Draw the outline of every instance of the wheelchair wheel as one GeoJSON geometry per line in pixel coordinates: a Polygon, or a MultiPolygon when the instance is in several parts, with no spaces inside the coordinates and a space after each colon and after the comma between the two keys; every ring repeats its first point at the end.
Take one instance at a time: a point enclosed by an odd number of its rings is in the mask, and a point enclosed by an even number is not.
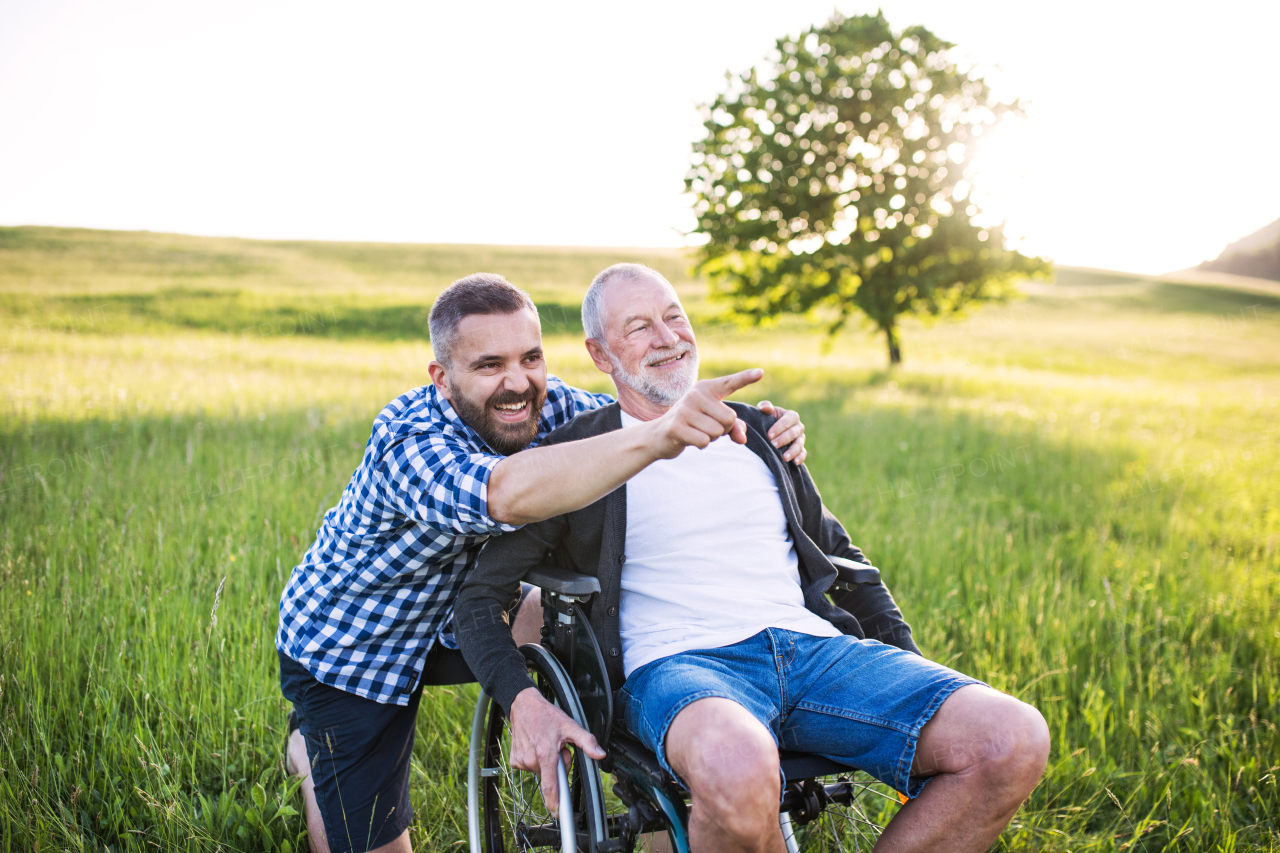
{"type": "Polygon", "coordinates": [[[804,802],[802,807],[780,814],[780,823],[789,853],[859,853],[872,850],[881,833],[900,805],[901,799],[892,788],[856,774],[835,775],[804,781],[804,802]]]}
{"type": "MultiPolygon", "coordinates": [[[[512,768],[510,760],[511,735],[507,716],[500,705],[481,694],[481,703],[487,703],[487,709],[477,708],[477,726],[483,743],[473,745],[473,753],[480,761],[478,775],[479,791],[471,806],[480,808],[479,833],[480,848],[472,853],[520,853],[537,850],[592,852],[604,840],[605,808],[600,772],[595,762],[570,745],[573,757],[567,766],[568,800],[572,807],[572,826],[565,826],[559,815],[545,806],[537,774],[512,768]]],[[[572,685],[560,664],[541,646],[529,644],[521,648],[533,679],[545,697],[585,728],[585,720],[572,685]]]]}

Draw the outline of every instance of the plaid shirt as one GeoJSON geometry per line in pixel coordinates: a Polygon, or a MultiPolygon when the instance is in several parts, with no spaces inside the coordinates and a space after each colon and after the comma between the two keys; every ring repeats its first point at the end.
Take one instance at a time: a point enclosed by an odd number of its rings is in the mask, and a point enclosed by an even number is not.
{"type": "MultiPolygon", "coordinates": [[[[280,651],[302,664],[321,682],[380,703],[406,705],[421,676],[427,653],[438,639],[453,647],[450,625],[453,606],[466,571],[489,536],[518,529],[488,517],[487,483],[500,459],[431,384],[405,393],[387,406],[375,420],[363,458],[336,506],[327,512],[314,543],[294,569],[282,595],[276,644],[280,651]]],[[[547,395],[534,444],[580,413],[611,403],[614,398],[572,388],[554,376],[548,376],[547,395]]]]}

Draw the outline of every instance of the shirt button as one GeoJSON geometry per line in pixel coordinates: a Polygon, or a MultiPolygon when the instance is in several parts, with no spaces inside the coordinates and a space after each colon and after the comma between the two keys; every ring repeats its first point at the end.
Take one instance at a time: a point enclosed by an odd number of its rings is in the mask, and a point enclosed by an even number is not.
{"type": "Polygon", "coordinates": [[[612,647],[609,651],[609,655],[615,658],[619,656],[620,652],[617,647],[612,647]]]}
{"type": "Polygon", "coordinates": [[[616,606],[610,606],[607,611],[607,615],[612,616],[617,616],[618,609],[616,606]]]}

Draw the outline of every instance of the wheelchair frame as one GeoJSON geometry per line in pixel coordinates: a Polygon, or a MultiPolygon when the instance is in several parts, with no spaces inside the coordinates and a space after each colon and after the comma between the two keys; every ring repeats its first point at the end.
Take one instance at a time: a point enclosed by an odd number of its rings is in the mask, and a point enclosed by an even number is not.
{"type": "MultiPolygon", "coordinates": [[[[665,830],[670,836],[672,853],[689,853],[687,795],[680,783],[662,768],[654,754],[613,722],[613,694],[603,656],[581,606],[601,591],[597,578],[543,565],[529,572],[525,580],[541,588],[544,619],[541,644],[525,644],[520,649],[541,690],[580,726],[592,732],[608,755],[597,763],[572,746],[571,767],[559,766],[560,813],[543,824],[510,828],[520,849],[560,847],[561,853],[632,853],[639,836],[665,830]],[[627,810],[609,815],[600,771],[613,775],[613,792],[627,810]]],[[[889,797],[850,777],[859,771],[817,755],[782,751],[780,766],[785,779],[779,820],[789,853],[801,853],[795,828],[820,818],[831,805],[854,805],[863,794],[889,797]],[[820,779],[837,776],[830,784],[820,779]]],[[[468,774],[468,825],[471,853],[506,853],[497,802],[499,781],[510,769],[500,766],[504,757],[495,753],[505,719],[502,709],[481,690],[473,718],[468,774]]],[[[828,557],[837,569],[836,589],[880,582],[879,569],[838,557],[828,557]]],[[[871,844],[882,828],[863,818],[871,844]]],[[[899,793],[896,802],[906,802],[899,793]]]]}

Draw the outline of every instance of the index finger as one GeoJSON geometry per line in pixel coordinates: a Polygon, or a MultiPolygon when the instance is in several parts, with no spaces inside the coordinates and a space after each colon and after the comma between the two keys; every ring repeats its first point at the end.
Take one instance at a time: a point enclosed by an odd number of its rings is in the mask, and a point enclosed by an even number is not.
{"type": "Polygon", "coordinates": [[[705,386],[706,390],[721,400],[738,390],[761,379],[763,375],[763,370],[759,368],[752,368],[727,376],[703,381],[701,384],[705,386]]]}

